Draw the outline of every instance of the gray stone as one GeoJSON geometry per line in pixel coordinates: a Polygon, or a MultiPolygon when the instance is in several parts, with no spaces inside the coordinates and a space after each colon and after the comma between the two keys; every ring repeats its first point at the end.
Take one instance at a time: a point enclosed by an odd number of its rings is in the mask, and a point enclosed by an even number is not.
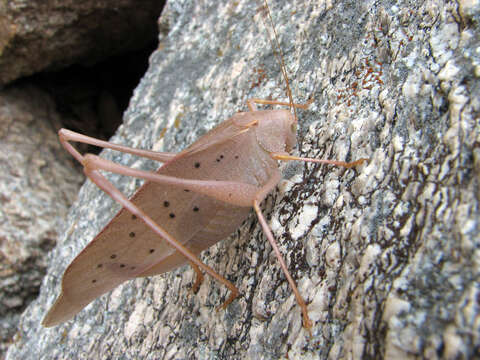
{"type": "Polygon", "coordinates": [[[59,223],[76,197],[80,186],[84,178],[78,167],[73,167],[72,159],[65,152],[60,144],[55,130],[59,125],[60,118],[50,97],[43,92],[30,86],[21,86],[16,88],[0,91],[0,171],[1,175],[0,188],[0,296],[0,358],[15,334],[20,315],[28,304],[38,295],[39,288],[47,268],[47,254],[55,245],[58,235],[59,223]]]}
{"type": "MultiPolygon", "coordinates": [[[[263,206],[274,234],[303,296],[309,303],[310,316],[315,323],[311,339],[301,326],[300,310],[253,214],[234,235],[203,253],[201,259],[236,284],[243,295],[222,312],[214,309],[229,295],[227,290],[207,277],[196,296],[188,292],[195,273],[186,266],[163,276],[131,281],[89,305],[74,320],[49,330],[41,327],[40,321],[60,291],[61,274],[71,260],[113,216],[118,207],[90,183],[84,186],[61,231],[65,234],[51,257],[49,270],[38,299],[27,309],[20,322],[18,335],[8,354],[9,359],[93,358],[98,359],[205,359],[350,358],[472,358],[479,355],[479,172],[479,50],[478,8],[465,1],[460,15],[454,2],[436,1],[366,1],[272,2],[271,7],[296,102],[303,102],[313,95],[315,100],[308,110],[299,112],[299,156],[345,160],[370,157],[369,163],[353,170],[308,164],[288,168],[288,179],[281,182],[278,191],[268,197],[263,206]]],[[[259,2],[246,0],[235,2],[170,1],[160,23],[170,31],[152,56],[150,68],[137,89],[113,142],[166,151],[178,151],[244,106],[249,97],[285,99],[279,68],[258,13],[259,2]]],[[[106,151],[103,155],[127,165],[154,168],[154,164],[106,151]]],[[[122,191],[131,194],[140,181],[110,176],[122,191]]]]}
{"type": "Polygon", "coordinates": [[[154,0],[142,1],[141,6],[134,0],[119,0],[101,1],[91,0],[81,1],[69,0],[60,2],[53,0],[36,0],[30,1],[16,0],[0,1],[0,86],[20,77],[33,74],[40,71],[58,69],[73,64],[82,63],[88,65],[125,51],[139,49],[155,40],[156,19],[163,6],[163,1],[154,0]]]}

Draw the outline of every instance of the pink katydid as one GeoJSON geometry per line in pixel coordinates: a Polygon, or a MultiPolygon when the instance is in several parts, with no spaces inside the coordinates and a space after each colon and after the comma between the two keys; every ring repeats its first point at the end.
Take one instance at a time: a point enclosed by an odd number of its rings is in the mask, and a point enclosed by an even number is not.
{"type": "Polygon", "coordinates": [[[287,154],[295,146],[297,118],[295,108],[308,106],[293,103],[281,53],[279,57],[290,101],[286,103],[272,100],[250,99],[247,103],[249,112],[238,113],[203,136],[179,154],[164,153],[135,149],[98,140],[63,129],[59,133],[61,143],[84,167],[84,171],[88,178],[122,205],[122,209],[71,263],[65,272],[62,281],[62,292],[44,319],[43,326],[53,326],[71,318],[91,301],[129,279],[161,274],[189,262],[197,274],[194,290],[200,286],[204,271],[226,286],[232,292],[222,306],[224,308],[240,294],[237,288],[198,258],[200,252],[231,234],[246,218],[253,206],[264,232],[272,247],[301,308],[304,327],[309,331],[312,325],[306,304],[291,277],[270,229],[260,209],[259,205],[276,186],[281,179],[277,161],[299,160],[350,167],[359,165],[368,159],[362,159],[349,163],[338,161],[294,157],[287,154]],[[86,143],[156,160],[165,164],[155,172],[137,170],[114,163],[90,154],[82,155],[71,145],[69,141],[86,143]],[[141,178],[147,180],[129,200],[99,172],[106,171],[141,178]],[[287,110],[257,110],[255,104],[276,105],[286,105],[294,108],[294,114],[287,110]]]}

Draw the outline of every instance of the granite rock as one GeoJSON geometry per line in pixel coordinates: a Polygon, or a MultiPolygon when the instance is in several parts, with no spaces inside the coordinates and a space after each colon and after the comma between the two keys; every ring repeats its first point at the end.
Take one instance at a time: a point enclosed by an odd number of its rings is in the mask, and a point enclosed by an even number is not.
{"type": "MultiPolygon", "coordinates": [[[[38,299],[24,312],[15,341],[6,358],[186,359],[369,358],[472,358],[479,355],[479,209],[480,139],[478,119],[480,94],[479,11],[474,2],[426,1],[364,1],[270,2],[270,6],[296,101],[315,100],[308,110],[299,112],[299,145],[294,154],[311,157],[344,160],[370,157],[368,164],[349,170],[330,166],[295,164],[282,165],[286,177],[263,205],[269,223],[309,309],[314,325],[311,339],[301,324],[300,312],[293,295],[253,214],[232,236],[204,252],[200,258],[237,286],[243,295],[222,312],[214,309],[229,295],[227,290],[207,277],[196,296],[188,291],[195,273],[186,266],[165,275],[130,281],[92,303],[71,321],[51,329],[41,328],[40,321],[59,293],[61,276],[67,265],[120,208],[88,182],[59,232],[64,234],[49,261],[50,266],[38,299]]],[[[248,97],[285,99],[282,77],[258,10],[259,2],[246,0],[222,3],[181,1],[169,1],[159,23],[168,32],[151,58],[150,67],[134,95],[113,141],[131,146],[177,152],[235,112],[245,110],[248,97]]],[[[154,163],[107,151],[102,155],[129,166],[155,168],[154,163]]],[[[109,176],[121,190],[130,195],[141,181],[109,176]]]]}
{"type": "Polygon", "coordinates": [[[55,246],[58,236],[58,229],[70,206],[76,197],[84,177],[79,168],[74,166],[71,158],[65,152],[59,142],[56,132],[60,119],[53,102],[49,95],[31,86],[19,86],[14,89],[0,90],[0,166],[1,170],[0,193],[0,316],[0,358],[16,331],[20,315],[28,304],[36,298],[47,267],[47,253],[55,246]]]}

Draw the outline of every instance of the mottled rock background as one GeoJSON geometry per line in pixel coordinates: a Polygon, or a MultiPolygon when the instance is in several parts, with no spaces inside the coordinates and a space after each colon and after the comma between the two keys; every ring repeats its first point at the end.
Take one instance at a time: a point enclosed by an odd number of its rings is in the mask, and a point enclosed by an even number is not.
{"type": "Polygon", "coordinates": [[[28,304],[38,296],[38,290],[46,272],[47,264],[47,252],[55,246],[60,225],[74,199],[83,180],[80,169],[74,167],[71,159],[59,143],[55,130],[60,122],[60,117],[49,95],[32,86],[21,86],[14,88],[0,91],[0,224],[0,340],[0,354],[5,351],[16,330],[20,315],[28,304]]]}
{"type": "MultiPolygon", "coordinates": [[[[109,1],[19,1],[0,1],[0,167],[1,171],[0,194],[0,359],[4,358],[6,350],[17,330],[19,316],[30,302],[38,296],[39,288],[46,270],[48,252],[55,246],[61,221],[75,198],[84,179],[79,166],[60,146],[57,135],[59,128],[64,127],[107,140],[118,127],[133,90],[146,70],[149,56],[158,43],[158,15],[163,5],[163,1],[143,1],[141,7],[133,0],[109,1]]],[[[81,150],[98,151],[92,147],[81,146],[81,150]]]]}
{"type": "MultiPolygon", "coordinates": [[[[163,276],[131,281],[89,305],[75,320],[51,329],[41,328],[40,321],[60,291],[61,274],[72,259],[111,218],[119,207],[88,182],[82,189],[60,232],[65,234],[50,259],[50,267],[37,300],[25,311],[7,358],[189,359],[224,358],[244,359],[309,358],[472,358],[480,356],[479,223],[479,190],[480,156],[479,144],[480,8],[478,1],[429,1],[362,1],[274,2],[270,4],[297,102],[315,96],[310,109],[300,112],[299,155],[344,160],[371,157],[368,164],[349,170],[327,166],[290,164],[284,167],[286,178],[263,206],[294,278],[307,302],[314,325],[312,339],[301,326],[300,311],[254,215],[232,236],[204,253],[202,259],[237,285],[243,295],[224,311],[214,311],[229,292],[207,277],[196,296],[188,291],[195,275],[187,266],[163,276]]],[[[222,3],[170,1],[161,17],[161,27],[170,30],[150,59],[150,67],[134,95],[113,141],[140,147],[177,152],[236,111],[244,110],[247,98],[284,98],[283,83],[254,0],[222,3]]],[[[103,155],[124,164],[154,168],[155,164],[106,151],[103,155]]],[[[131,195],[140,181],[110,176],[120,189],[131,195]]]]}

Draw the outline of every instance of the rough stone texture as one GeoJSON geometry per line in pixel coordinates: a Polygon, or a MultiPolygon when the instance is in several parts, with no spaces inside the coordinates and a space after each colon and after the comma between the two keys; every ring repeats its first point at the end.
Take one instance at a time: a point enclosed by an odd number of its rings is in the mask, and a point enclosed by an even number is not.
{"type": "MultiPolygon", "coordinates": [[[[371,161],[360,168],[347,170],[324,165],[285,165],[286,178],[263,205],[274,234],[304,297],[308,300],[311,318],[315,322],[312,339],[301,326],[300,311],[254,215],[230,238],[207,250],[201,258],[237,285],[243,295],[224,311],[214,311],[229,293],[208,277],[195,297],[188,291],[195,274],[186,266],[163,276],[131,281],[91,304],[71,322],[46,330],[39,323],[59,292],[61,275],[69,262],[111,218],[118,207],[91,184],[84,186],[61,231],[66,234],[52,255],[49,271],[38,299],[26,310],[8,358],[185,359],[227,358],[231,359],[322,358],[469,358],[480,356],[479,207],[480,140],[478,118],[480,107],[479,1],[367,1],[274,2],[270,3],[296,100],[304,101],[314,94],[314,102],[308,111],[300,111],[299,152],[303,156],[346,160],[369,156],[371,161]]],[[[285,98],[280,73],[257,12],[257,1],[217,2],[178,1],[169,2],[161,23],[171,30],[151,59],[151,67],[135,93],[123,125],[113,140],[124,144],[167,151],[180,150],[236,111],[244,110],[247,98],[285,98]]],[[[105,151],[104,156],[128,165],[154,167],[152,163],[105,151]]],[[[110,177],[125,192],[131,194],[140,181],[110,177]]]]}
{"type": "Polygon", "coordinates": [[[0,358],[17,330],[18,319],[25,308],[38,294],[39,288],[47,268],[47,252],[53,248],[57,239],[58,220],[65,216],[69,207],[77,195],[83,176],[78,168],[74,168],[72,160],[65,152],[58,141],[55,129],[58,125],[59,117],[49,96],[33,87],[24,86],[14,89],[0,91],[0,225],[0,358]]]}
{"type": "Polygon", "coordinates": [[[28,75],[47,69],[49,70],[61,68],[74,63],[91,64],[118,53],[141,48],[155,39],[156,20],[163,6],[164,1],[156,0],[142,1],[140,6],[136,0],[83,1],[67,0],[69,1],[41,0],[28,1],[17,0],[0,1],[0,86],[23,76],[28,75]]]}

